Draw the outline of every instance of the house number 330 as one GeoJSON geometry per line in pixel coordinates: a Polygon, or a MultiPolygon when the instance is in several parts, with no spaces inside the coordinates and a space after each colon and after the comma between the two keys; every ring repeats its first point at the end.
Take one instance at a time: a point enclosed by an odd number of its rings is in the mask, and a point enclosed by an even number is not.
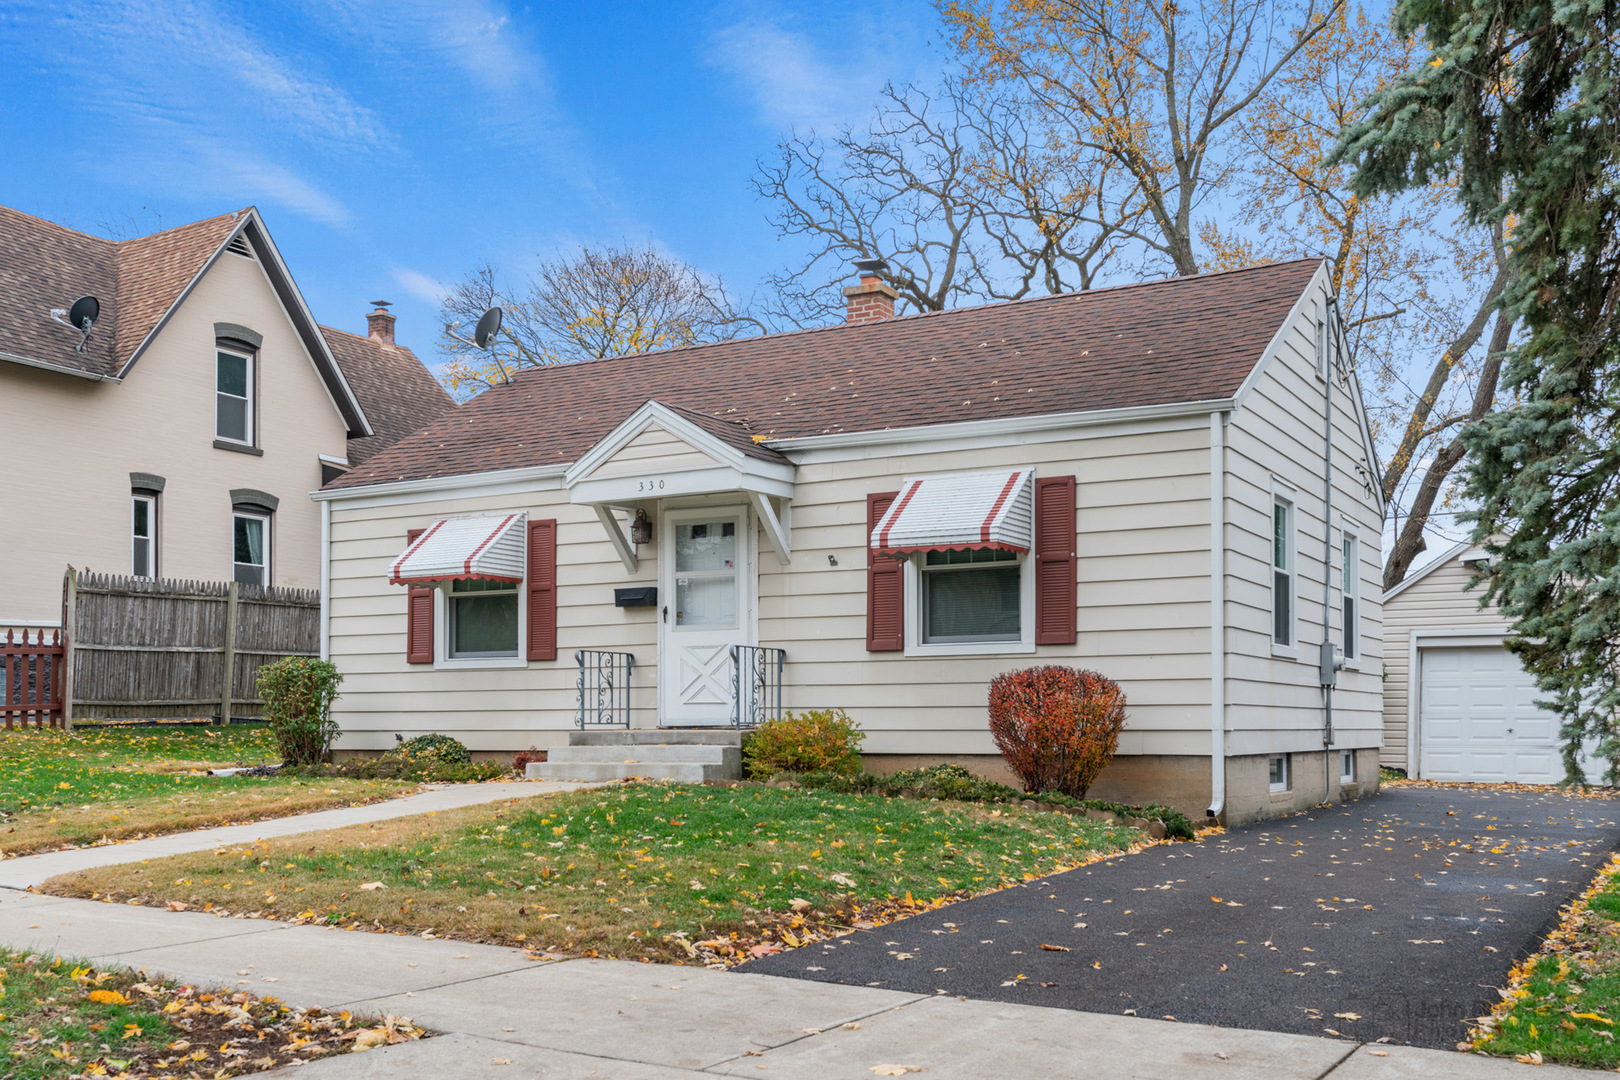
{"type": "Polygon", "coordinates": [[[662,479],[646,479],[638,481],[638,492],[643,492],[657,490],[663,490],[666,482],[662,479]]]}

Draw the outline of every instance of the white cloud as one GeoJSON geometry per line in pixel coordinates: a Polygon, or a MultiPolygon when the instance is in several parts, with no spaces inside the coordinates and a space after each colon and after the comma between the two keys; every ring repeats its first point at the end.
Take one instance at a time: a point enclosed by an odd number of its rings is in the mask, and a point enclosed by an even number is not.
{"type": "Polygon", "coordinates": [[[847,80],[817,56],[815,47],[805,36],[794,34],[766,20],[729,26],[715,34],[711,58],[714,64],[738,80],[749,90],[766,121],[801,128],[813,128],[829,135],[841,119],[838,107],[847,90],[847,80]]]}
{"type": "Polygon", "coordinates": [[[411,296],[423,302],[436,306],[440,305],[450,290],[445,284],[421,272],[407,268],[395,268],[392,272],[393,280],[411,296]]]}

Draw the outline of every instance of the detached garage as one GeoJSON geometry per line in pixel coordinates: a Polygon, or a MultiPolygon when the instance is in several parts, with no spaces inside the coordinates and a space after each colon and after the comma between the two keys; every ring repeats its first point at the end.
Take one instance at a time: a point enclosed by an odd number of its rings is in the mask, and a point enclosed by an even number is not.
{"type": "MultiPolygon", "coordinates": [[[[1479,590],[1467,587],[1485,553],[1468,544],[1460,544],[1385,595],[1384,743],[1380,763],[1417,779],[1552,784],[1564,779],[1556,716],[1534,705],[1540,693],[1515,656],[1502,647],[1509,623],[1493,605],[1480,609],[1479,590]]],[[[1588,768],[1595,780],[1599,770],[1588,768]]]]}

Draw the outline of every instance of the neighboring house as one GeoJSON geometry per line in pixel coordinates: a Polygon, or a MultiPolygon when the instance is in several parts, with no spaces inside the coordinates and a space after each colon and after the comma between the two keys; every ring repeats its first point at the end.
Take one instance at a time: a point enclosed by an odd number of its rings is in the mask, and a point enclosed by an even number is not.
{"type": "Polygon", "coordinates": [[[349,445],[399,437],[417,417],[424,422],[451,404],[410,352],[392,344],[392,316],[373,312],[373,341],[318,328],[256,210],[248,209],[132,240],[102,240],[0,206],[0,426],[13,455],[0,486],[0,626],[55,624],[60,618],[65,566],[136,576],[223,580],[313,588],[320,583],[320,517],[306,495],[349,464],[349,445]],[[98,298],[101,311],[87,339],[51,316],[85,294],[98,298]],[[406,396],[427,403],[405,407],[406,396]]]}
{"type": "Polygon", "coordinates": [[[946,760],[1005,776],[987,727],[986,686],[997,673],[1047,662],[1092,668],[1120,681],[1130,700],[1119,756],[1092,791],[1097,797],[1161,801],[1246,821],[1373,789],[1380,733],[1379,500],[1374,455],[1355,379],[1326,373],[1335,321],[1326,267],[1312,261],[895,318],[893,291],[873,276],[848,289],[850,320],[834,327],[525,371],[339,478],[315,496],[330,519],[322,650],[344,671],[340,750],[381,751],[399,734],[444,731],[485,752],[559,745],[579,720],[650,728],[745,724],[784,709],[845,708],[864,730],[869,764],[879,769],[946,760]],[[1332,699],[1331,745],[1318,662],[1324,632],[1349,658],[1332,699]],[[1332,507],[1324,521],[1326,399],[1332,398],[1332,507]]]}
{"type": "MultiPolygon", "coordinates": [[[[1558,716],[1535,705],[1541,693],[1518,659],[1502,646],[1511,622],[1492,604],[1480,607],[1482,588],[1471,584],[1488,553],[1467,542],[1458,544],[1384,594],[1385,641],[1384,746],[1381,763],[1418,779],[1493,782],[1556,783],[1564,779],[1558,716]]],[[[1590,779],[1601,779],[1588,761],[1590,779]]]]}

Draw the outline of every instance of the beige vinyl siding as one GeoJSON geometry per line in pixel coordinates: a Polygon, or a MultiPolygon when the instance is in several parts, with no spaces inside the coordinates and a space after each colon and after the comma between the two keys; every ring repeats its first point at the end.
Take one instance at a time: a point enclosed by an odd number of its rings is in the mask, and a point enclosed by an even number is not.
{"type": "Polygon", "coordinates": [[[394,744],[393,734],[452,733],[476,750],[510,750],[562,744],[574,723],[577,673],[574,650],[584,648],[630,651],[636,656],[632,700],[635,726],[655,726],[653,663],[656,651],[656,609],[614,607],[613,588],[656,582],[656,560],[644,557],[634,577],[625,572],[592,508],[570,504],[559,480],[529,494],[425,499],[405,505],[362,507],[334,503],[331,528],[330,657],[346,677],[333,714],[343,731],[337,747],[348,750],[383,749],[394,744]],[[405,588],[387,584],[388,565],[404,550],[407,531],[451,515],[526,509],[530,520],[558,520],[558,659],[521,663],[509,668],[469,668],[405,663],[405,588]]]}
{"type": "MultiPolygon", "coordinates": [[[[1233,415],[1227,431],[1227,541],[1228,753],[1235,755],[1321,750],[1325,701],[1318,673],[1318,650],[1323,637],[1323,489],[1322,472],[1324,385],[1315,362],[1315,311],[1325,308],[1324,275],[1319,275],[1247,396],[1233,415]],[[1293,490],[1295,571],[1294,657],[1275,656],[1272,647],[1272,514],[1275,480],[1293,490]]],[[[1331,640],[1339,644],[1342,607],[1340,584],[1341,522],[1347,519],[1359,530],[1361,631],[1356,669],[1342,670],[1333,699],[1335,748],[1367,748],[1379,745],[1381,730],[1381,622],[1378,554],[1382,519],[1362,477],[1371,473],[1351,392],[1336,381],[1334,403],[1334,457],[1331,640]]]]}
{"type": "Polygon", "coordinates": [[[130,471],[163,475],[168,483],[159,499],[158,570],[164,577],[227,580],[233,576],[230,489],[250,488],[274,494],[281,502],[271,529],[272,576],[274,585],[319,588],[319,509],[306,496],[320,485],[319,454],[345,455],[346,427],[258,263],[227,253],[206,274],[120,385],[0,362],[0,425],[11,447],[36,463],[8,469],[0,521],[0,618],[60,619],[62,576],[66,564],[118,574],[130,573],[130,471]],[[256,365],[256,434],[262,457],[215,449],[215,322],[235,322],[264,334],[256,365]]]}
{"type": "Polygon", "coordinates": [[[1209,657],[1208,454],[1203,418],[1174,430],[1017,446],[819,461],[814,456],[799,467],[793,510],[793,563],[784,569],[767,553],[760,563],[760,642],[787,650],[784,697],[789,708],[844,707],[868,732],[866,750],[876,753],[995,754],[987,729],[988,682],[1003,671],[1047,662],[1088,666],[1122,682],[1130,700],[1130,720],[1121,744],[1122,753],[1195,753],[1207,748],[1209,657]],[[1041,646],[1030,652],[983,656],[913,656],[865,651],[865,498],[869,492],[897,490],[907,476],[1002,467],[1034,467],[1038,476],[1077,475],[1079,638],[1074,646],[1041,646]]]}
{"type": "MultiPolygon", "coordinates": [[[[985,707],[988,680],[1011,668],[1058,661],[1093,668],[1123,682],[1132,704],[1122,752],[1196,753],[1208,750],[1208,429],[1201,417],[1156,430],[981,449],[850,458],[810,453],[799,467],[792,513],[793,561],[784,567],[759,537],[759,643],[787,650],[784,697],[787,708],[845,707],[868,732],[866,750],[877,753],[992,754],[985,707]],[[1046,646],[1012,655],[911,657],[865,651],[865,495],[897,488],[906,475],[1032,465],[1039,475],[1078,475],[1079,639],[1074,646],[1046,646]]],[[[476,749],[508,750],[560,744],[573,724],[577,648],[613,648],[635,653],[633,724],[656,726],[657,610],[613,608],[613,587],[656,583],[661,506],[649,503],[655,541],[640,547],[638,573],[627,575],[590,507],[572,505],[555,481],[524,495],[429,497],[402,505],[365,507],[338,500],[332,509],[331,656],[346,676],[335,714],[344,731],[340,749],[381,749],[392,744],[394,732],[450,731],[476,749]],[[450,514],[519,509],[559,520],[559,658],[505,669],[445,669],[404,663],[404,589],[386,585],[387,564],[403,549],[406,531],[450,514]]],[[[672,499],[664,508],[698,502],[672,499]]]]}
{"type": "Polygon", "coordinates": [[[635,436],[609,458],[588,474],[589,479],[605,479],[639,475],[651,470],[661,473],[692,471],[715,467],[720,464],[716,459],[690,445],[655,423],[635,436]]]}
{"type": "Polygon", "coordinates": [[[1385,637],[1383,700],[1384,744],[1380,759],[1382,765],[1405,770],[1408,766],[1408,716],[1410,685],[1410,643],[1412,631],[1507,629],[1508,623],[1493,604],[1482,611],[1479,606],[1480,591],[1467,588],[1475,572],[1452,556],[1384,603],[1385,637]]]}

